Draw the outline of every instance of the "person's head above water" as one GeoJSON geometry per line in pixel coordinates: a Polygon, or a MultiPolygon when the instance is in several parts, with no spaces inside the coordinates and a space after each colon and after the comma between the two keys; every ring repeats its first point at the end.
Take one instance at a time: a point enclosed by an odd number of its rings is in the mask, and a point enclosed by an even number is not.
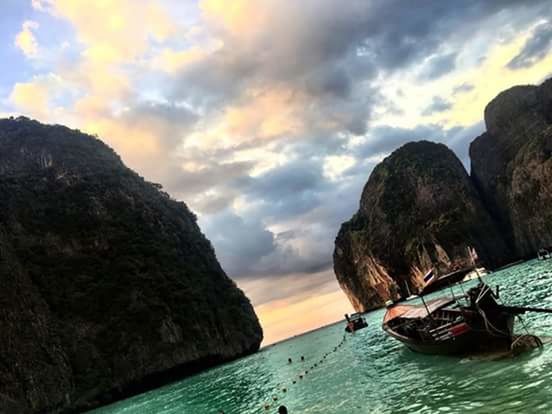
{"type": "Polygon", "coordinates": [[[280,406],[278,410],[278,414],[288,414],[288,411],[286,407],[282,405],[283,406],[280,406]]]}

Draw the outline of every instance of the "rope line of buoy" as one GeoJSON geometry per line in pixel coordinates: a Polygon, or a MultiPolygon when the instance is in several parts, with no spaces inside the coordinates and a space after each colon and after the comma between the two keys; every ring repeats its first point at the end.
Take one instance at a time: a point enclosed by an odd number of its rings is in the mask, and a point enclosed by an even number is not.
{"type": "MultiPolygon", "coordinates": [[[[344,344],[346,340],[346,334],[344,334],[342,338],[338,344],[334,346],[332,350],[323,354],[320,360],[311,365],[309,368],[304,370],[292,378],[291,385],[295,385],[299,382],[303,380],[306,376],[316,368],[322,365],[328,356],[338,351],[344,344]]],[[[288,388],[284,385],[281,389],[279,383],[277,392],[273,394],[269,402],[265,402],[264,407],[264,411],[268,410],[274,406],[272,404],[282,400],[288,393],[288,388]],[[278,397],[279,394],[282,397],[278,397]]],[[[288,358],[288,364],[291,364],[293,362],[291,358],[288,358]]],[[[301,362],[304,362],[305,360],[304,356],[301,356],[301,362]]]]}

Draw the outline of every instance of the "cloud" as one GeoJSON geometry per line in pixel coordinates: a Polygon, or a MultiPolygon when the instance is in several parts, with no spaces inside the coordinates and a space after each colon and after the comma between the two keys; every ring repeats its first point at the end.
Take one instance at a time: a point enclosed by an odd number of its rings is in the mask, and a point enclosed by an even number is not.
{"type": "Polygon", "coordinates": [[[165,180],[167,187],[170,191],[182,195],[186,200],[191,200],[193,204],[196,196],[200,195],[196,202],[207,207],[206,201],[213,200],[222,201],[223,198],[229,202],[235,198],[245,184],[251,180],[249,174],[255,163],[246,161],[228,162],[216,162],[208,160],[191,160],[187,157],[183,157],[179,159],[181,164],[179,169],[173,169],[170,176],[166,177],[165,180]],[[207,196],[207,200],[203,200],[204,196],[207,196]]]}
{"type": "Polygon", "coordinates": [[[453,95],[455,95],[472,91],[475,88],[473,84],[467,83],[465,82],[453,88],[453,95]]]}
{"type": "Polygon", "coordinates": [[[23,52],[25,56],[29,58],[33,58],[37,56],[39,51],[39,46],[33,31],[38,29],[40,25],[36,22],[31,20],[26,20],[22,25],[22,29],[16,36],[14,42],[15,46],[19,48],[23,52]]]}
{"type": "Polygon", "coordinates": [[[48,111],[48,105],[50,97],[48,87],[42,83],[38,82],[27,82],[25,83],[16,83],[10,96],[10,101],[17,107],[37,118],[42,118],[48,111]]]}
{"type": "Polygon", "coordinates": [[[31,0],[31,4],[34,10],[45,11],[47,7],[47,4],[48,0],[31,0]]]}
{"type": "Polygon", "coordinates": [[[14,85],[8,99],[17,110],[44,121],[59,115],[64,111],[55,105],[61,97],[70,92],[67,85],[60,77],[53,73],[44,75],[37,75],[27,82],[19,82],[14,85]]]}
{"type": "Polygon", "coordinates": [[[204,223],[202,227],[210,236],[211,241],[215,247],[218,259],[222,262],[225,269],[230,275],[244,277],[249,275],[253,272],[255,267],[263,257],[272,253],[276,248],[275,237],[273,233],[264,228],[263,224],[255,219],[244,219],[228,210],[211,217],[208,222],[204,223]],[[244,260],[245,256],[249,259],[244,260]]]}
{"type": "Polygon", "coordinates": [[[138,101],[116,113],[106,111],[102,100],[95,106],[95,100],[84,102],[80,100],[75,108],[83,121],[83,127],[87,132],[97,134],[118,152],[124,156],[125,161],[130,167],[139,171],[151,180],[163,183],[170,191],[182,195],[186,187],[182,183],[183,179],[188,178],[190,193],[195,190],[205,190],[207,187],[201,187],[199,182],[194,182],[195,176],[189,173],[185,166],[187,159],[184,155],[179,154],[178,149],[184,136],[190,132],[197,121],[197,115],[187,107],[168,102],[164,103],[147,101],[138,101]],[[160,160],[155,162],[151,160],[160,160]]]}
{"type": "Polygon", "coordinates": [[[201,222],[203,230],[208,234],[217,254],[219,260],[229,275],[238,279],[276,278],[293,273],[310,274],[331,268],[331,259],[332,243],[320,238],[327,232],[326,227],[322,233],[317,229],[298,229],[294,231],[274,232],[266,228],[265,224],[255,215],[243,218],[230,211],[225,211],[211,216],[201,222]]]}
{"type": "Polygon", "coordinates": [[[259,303],[254,302],[255,308],[265,332],[263,345],[267,345],[292,336],[303,333],[316,327],[327,325],[343,318],[343,314],[354,312],[346,297],[338,287],[332,272],[326,272],[314,278],[309,275],[299,275],[279,280],[275,283],[282,288],[276,289],[266,283],[257,285],[252,288],[249,284],[239,283],[249,297],[265,297],[267,292],[284,291],[287,296],[259,303]],[[310,289],[304,289],[304,284],[310,284],[310,289]],[[324,274],[328,278],[327,282],[324,278],[324,274]]]}
{"type": "Polygon", "coordinates": [[[455,127],[448,129],[435,124],[419,125],[414,128],[402,128],[387,126],[382,126],[372,129],[370,134],[365,141],[354,148],[357,157],[361,159],[368,157],[373,157],[379,154],[380,159],[406,143],[414,141],[427,140],[446,144],[451,149],[452,149],[462,162],[467,170],[469,170],[469,144],[486,129],[482,120],[470,126],[466,127],[455,127]]]}
{"type": "Polygon", "coordinates": [[[429,116],[435,113],[443,112],[448,110],[453,106],[450,102],[439,96],[435,96],[432,100],[431,104],[424,109],[421,113],[424,116],[429,116]]]}
{"type": "Polygon", "coordinates": [[[406,143],[412,141],[426,140],[433,141],[440,141],[444,134],[443,129],[436,125],[420,125],[412,129],[387,126],[380,126],[372,129],[366,138],[364,143],[360,144],[355,148],[357,156],[361,158],[365,158],[383,154],[387,154],[406,143]]]}
{"type": "Polygon", "coordinates": [[[531,66],[545,57],[552,47],[552,24],[549,22],[544,22],[535,27],[531,36],[526,42],[523,48],[513,59],[508,62],[507,67],[514,70],[522,68],[526,68],[531,66]]]}
{"type": "Polygon", "coordinates": [[[270,303],[276,301],[285,300],[289,304],[305,296],[314,296],[318,294],[330,293],[337,290],[337,284],[332,270],[328,269],[320,272],[306,274],[302,273],[295,273],[286,275],[276,276],[266,279],[240,279],[238,284],[255,298],[254,306],[258,306],[270,303]],[[277,283],[280,288],[275,290],[270,288],[270,283],[277,283]]]}
{"type": "Polygon", "coordinates": [[[237,213],[229,209],[207,216],[200,216],[202,227],[209,234],[224,267],[232,276],[242,278],[275,277],[296,272],[304,274],[311,274],[330,268],[333,246],[333,237],[339,225],[355,209],[356,199],[350,196],[360,191],[365,179],[365,170],[360,173],[361,177],[351,186],[350,182],[331,184],[331,178],[325,175],[323,169],[324,159],[314,160],[301,160],[297,159],[275,167],[258,176],[249,176],[241,179],[239,194],[241,206],[237,213]],[[251,240],[259,240],[259,245],[251,244],[251,240]],[[333,200],[342,200],[336,206],[333,200]]]}
{"type": "Polygon", "coordinates": [[[107,64],[121,62],[129,63],[146,52],[152,40],[162,41],[174,32],[174,24],[168,13],[157,1],[145,0],[138,2],[127,0],[107,0],[99,1],[77,0],[44,0],[36,2],[35,7],[40,10],[48,10],[51,14],[68,20],[75,28],[78,38],[86,47],[83,54],[87,59],[98,63],[107,64]]]}
{"type": "MultiPolygon", "coordinates": [[[[515,2],[502,3],[469,1],[462,4],[430,2],[423,7],[409,12],[408,19],[404,15],[404,4],[396,1],[350,1],[345,8],[333,0],[322,2],[307,0],[299,5],[273,0],[261,1],[241,0],[231,5],[217,0],[201,2],[203,20],[213,39],[211,48],[174,50],[173,56],[182,56],[184,63],[181,68],[171,71],[175,78],[173,99],[186,101],[217,117],[211,132],[199,133],[197,141],[219,142],[227,148],[233,140],[241,142],[258,138],[313,135],[314,130],[330,135],[341,130],[356,136],[364,134],[379,107],[387,105],[379,92],[381,82],[389,75],[422,64],[421,78],[427,82],[435,80],[452,71],[464,57],[460,51],[467,34],[482,31],[487,19],[493,19],[499,11],[506,9],[513,14],[518,6],[515,2]]],[[[536,2],[530,10],[518,14],[518,21],[530,20],[546,7],[545,2],[536,2]]]]}
{"type": "Polygon", "coordinates": [[[420,78],[424,80],[433,80],[438,78],[454,70],[456,63],[457,53],[447,53],[442,55],[434,55],[428,58],[425,62],[422,70],[420,74],[420,78]]]}

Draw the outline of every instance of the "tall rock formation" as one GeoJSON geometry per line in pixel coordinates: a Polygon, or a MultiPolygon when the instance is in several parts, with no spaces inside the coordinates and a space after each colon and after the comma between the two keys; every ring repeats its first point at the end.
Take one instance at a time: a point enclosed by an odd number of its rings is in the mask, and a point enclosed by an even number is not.
{"type": "Polygon", "coordinates": [[[470,154],[472,162],[472,176],[491,212],[498,218],[502,230],[517,256],[522,257],[532,256],[541,247],[552,245],[552,79],[539,86],[516,86],[499,94],[485,109],[486,132],[471,143],[470,154]]]}
{"type": "Polygon", "coordinates": [[[168,195],[127,168],[113,151],[97,139],[60,126],[47,126],[24,118],[0,120],[0,314],[0,412],[30,412],[69,411],[87,408],[166,382],[208,366],[256,351],[262,339],[262,331],[249,300],[226,275],[217,261],[212,246],[200,231],[195,217],[182,202],[173,201],[168,195]]]}
{"type": "Polygon", "coordinates": [[[343,224],[336,239],[334,255],[334,268],[338,281],[357,311],[363,311],[382,306],[386,300],[406,296],[408,291],[417,291],[422,285],[424,273],[434,266],[441,273],[449,272],[471,264],[468,247],[474,247],[481,260],[490,267],[500,264],[508,254],[508,249],[494,222],[483,205],[475,188],[458,158],[444,145],[423,141],[405,145],[394,152],[374,169],[362,193],[359,210],[350,221],[343,224]]]}

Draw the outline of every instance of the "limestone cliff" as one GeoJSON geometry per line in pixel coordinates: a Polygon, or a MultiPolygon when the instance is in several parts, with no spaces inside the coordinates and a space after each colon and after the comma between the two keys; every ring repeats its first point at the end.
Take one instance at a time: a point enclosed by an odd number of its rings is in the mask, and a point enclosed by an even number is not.
{"type": "Polygon", "coordinates": [[[532,256],[541,247],[552,245],[552,79],[539,86],[516,86],[498,95],[485,109],[486,132],[471,143],[470,154],[472,165],[472,176],[490,210],[498,219],[502,230],[517,256],[522,257],[532,256]]]}
{"type": "Polygon", "coordinates": [[[226,275],[217,261],[212,246],[200,231],[195,217],[182,202],[174,201],[156,185],[151,184],[124,166],[119,157],[99,140],[61,126],[47,126],[24,118],[0,120],[0,279],[3,285],[0,294],[0,412],[72,411],[89,407],[158,385],[208,366],[256,351],[262,339],[262,331],[249,300],[226,275]]]}
{"type": "Polygon", "coordinates": [[[423,141],[405,145],[394,152],[374,169],[362,193],[359,210],[350,221],[343,224],[336,239],[334,255],[334,268],[338,281],[357,311],[363,311],[381,306],[389,299],[408,295],[407,291],[416,292],[421,286],[424,273],[434,266],[442,274],[471,264],[468,247],[475,249],[483,263],[491,267],[501,264],[508,255],[508,249],[494,222],[483,205],[475,188],[458,158],[444,145],[423,141]]]}

